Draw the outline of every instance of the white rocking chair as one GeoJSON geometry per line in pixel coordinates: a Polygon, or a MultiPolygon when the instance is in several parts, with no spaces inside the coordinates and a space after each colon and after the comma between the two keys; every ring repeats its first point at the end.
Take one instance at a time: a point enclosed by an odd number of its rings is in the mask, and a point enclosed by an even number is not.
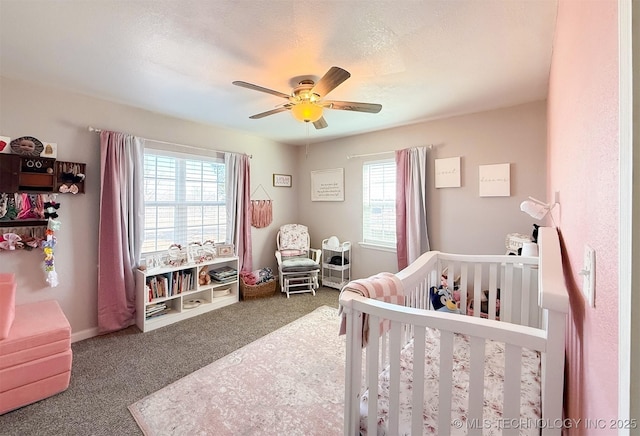
{"type": "Polygon", "coordinates": [[[281,227],[277,235],[277,250],[275,254],[278,263],[280,286],[281,292],[285,292],[288,299],[290,294],[311,292],[315,297],[315,290],[319,287],[318,276],[320,268],[321,249],[310,249],[310,239],[307,227],[299,224],[286,224],[281,227]]]}

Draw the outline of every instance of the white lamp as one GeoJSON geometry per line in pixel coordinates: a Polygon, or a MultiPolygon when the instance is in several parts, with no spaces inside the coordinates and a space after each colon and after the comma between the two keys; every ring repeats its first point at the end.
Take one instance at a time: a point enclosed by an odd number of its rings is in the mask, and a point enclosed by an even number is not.
{"type": "MultiPolygon", "coordinates": [[[[540,220],[542,220],[546,215],[550,213],[553,208],[558,205],[558,203],[548,204],[550,203],[545,203],[532,197],[528,197],[529,199],[522,202],[520,206],[521,211],[526,213],[533,218],[540,220]]],[[[555,222],[552,215],[550,215],[552,221],[555,227],[555,222]]]]}

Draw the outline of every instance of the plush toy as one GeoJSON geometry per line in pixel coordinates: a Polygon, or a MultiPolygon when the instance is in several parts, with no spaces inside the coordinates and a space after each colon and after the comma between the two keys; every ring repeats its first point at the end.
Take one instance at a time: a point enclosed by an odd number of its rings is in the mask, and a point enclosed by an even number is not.
{"type": "MultiPolygon", "coordinates": [[[[488,318],[488,310],[489,290],[483,290],[481,294],[481,303],[480,316],[483,318],[488,318]]],[[[495,319],[499,320],[500,312],[500,290],[498,287],[496,298],[496,317],[495,319]]],[[[469,298],[467,302],[467,314],[473,317],[474,313],[474,303],[472,298],[469,298]]]]}
{"type": "Polygon", "coordinates": [[[432,305],[434,310],[452,313],[460,313],[457,304],[453,301],[453,296],[447,287],[441,287],[435,288],[437,287],[431,287],[430,292],[430,297],[432,305]]]}
{"type": "Polygon", "coordinates": [[[204,267],[200,270],[199,275],[199,279],[198,281],[201,286],[210,284],[211,282],[211,278],[208,272],[208,267],[204,267]]]}
{"type": "Polygon", "coordinates": [[[533,243],[537,243],[537,241],[539,229],[540,226],[536,224],[533,224],[532,241],[533,243]]]}

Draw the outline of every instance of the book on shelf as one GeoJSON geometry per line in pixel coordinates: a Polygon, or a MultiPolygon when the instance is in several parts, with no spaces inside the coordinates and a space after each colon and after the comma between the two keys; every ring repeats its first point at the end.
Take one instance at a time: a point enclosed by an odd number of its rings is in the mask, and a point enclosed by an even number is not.
{"type": "Polygon", "coordinates": [[[158,303],[147,305],[145,308],[145,312],[148,313],[149,313],[161,310],[167,308],[167,304],[163,302],[162,303],[158,303]]]}
{"type": "Polygon", "coordinates": [[[158,303],[147,305],[145,308],[145,318],[148,319],[156,317],[167,313],[171,310],[166,303],[162,302],[163,303],[158,303]]]}
{"type": "Polygon", "coordinates": [[[229,277],[220,279],[214,278],[212,278],[212,283],[218,284],[222,284],[234,282],[236,280],[236,276],[231,276],[229,277]]]}
{"type": "Polygon", "coordinates": [[[210,270],[209,273],[210,276],[214,281],[224,283],[235,280],[237,277],[237,271],[235,268],[228,266],[223,266],[218,268],[210,270]]]}
{"type": "Polygon", "coordinates": [[[164,309],[164,310],[145,315],[145,318],[148,319],[156,318],[157,317],[166,314],[170,312],[170,309],[168,308],[164,309]]]}
{"type": "Polygon", "coordinates": [[[170,297],[194,289],[193,275],[190,270],[186,270],[182,271],[177,271],[151,276],[146,278],[147,290],[149,297],[149,301],[159,298],[170,297]]]}

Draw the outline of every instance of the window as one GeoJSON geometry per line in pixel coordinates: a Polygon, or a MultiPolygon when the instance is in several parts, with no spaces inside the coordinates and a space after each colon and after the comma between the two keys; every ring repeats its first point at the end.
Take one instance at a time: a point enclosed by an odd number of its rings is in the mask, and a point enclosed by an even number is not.
{"type": "Polygon", "coordinates": [[[226,240],[225,169],[224,160],[193,155],[189,155],[150,149],[144,149],[144,191],[145,215],[143,253],[165,250],[174,243],[186,246],[192,242],[203,242],[209,240],[219,242],[226,240]]]}
{"type": "Polygon", "coordinates": [[[396,166],[394,159],[363,163],[363,243],[392,248],[396,246],[395,208],[396,186],[396,166]]]}

